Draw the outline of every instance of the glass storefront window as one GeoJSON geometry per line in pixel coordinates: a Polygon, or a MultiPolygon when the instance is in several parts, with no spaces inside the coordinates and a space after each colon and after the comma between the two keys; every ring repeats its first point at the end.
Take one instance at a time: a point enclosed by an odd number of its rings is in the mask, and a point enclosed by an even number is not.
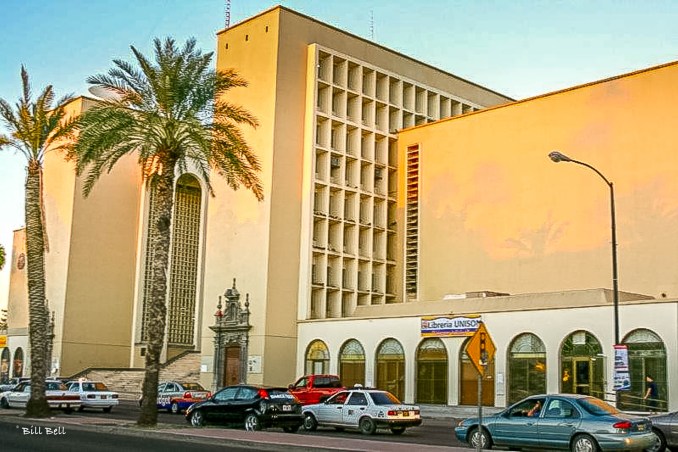
{"type": "Polygon", "coordinates": [[[305,372],[307,375],[312,374],[327,374],[329,371],[329,352],[326,344],[320,340],[315,340],[310,343],[307,349],[306,356],[305,372]]]}
{"type": "Polygon", "coordinates": [[[650,330],[644,329],[638,329],[627,335],[623,342],[628,348],[629,369],[631,380],[631,390],[620,392],[619,398],[620,402],[619,409],[634,411],[667,411],[668,392],[667,377],[667,362],[665,345],[660,337],[650,330]],[[646,379],[648,375],[652,377],[657,388],[658,394],[655,400],[644,399],[648,386],[646,379]]]}
{"type": "Polygon", "coordinates": [[[362,346],[356,339],[351,339],[342,346],[339,357],[339,375],[343,384],[347,387],[352,387],[357,384],[365,386],[365,354],[362,346]]]}
{"type": "Polygon", "coordinates": [[[525,397],[536,394],[542,394],[546,392],[546,351],[543,342],[536,336],[530,333],[526,333],[518,336],[514,339],[511,345],[508,358],[508,403],[510,404],[518,401],[525,397]]]}
{"type": "Polygon", "coordinates": [[[562,393],[573,393],[590,395],[605,400],[604,378],[605,374],[605,360],[600,343],[593,335],[586,331],[576,331],[566,338],[561,348],[561,369],[560,373],[561,379],[560,385],[562,393]]]}
{"type": "Polygon", "coordinates": [[[404,400],[405,378],[405,358],[404,351],[401,344],[395,339],[390,338],[383,341],[378,348],[376,368],[377,379],[377,388],[388,391],[395,395],[400,400],[404,400]]]}
{"type": "Polygon", "coordinates": [[[419,346],[417,353],[417,387],[416,400],[418,403],[447,404],[447,386],[448,362],[446,349],[442,341],[437,338],[430,338],[422,341],[419,346]]]}
{"type": "Polygon", "coordinates": [[[23,352],[22,348],[17,348],[14,354],[13,368],[12,375],[14,377],[23,377],[23,352]]]}

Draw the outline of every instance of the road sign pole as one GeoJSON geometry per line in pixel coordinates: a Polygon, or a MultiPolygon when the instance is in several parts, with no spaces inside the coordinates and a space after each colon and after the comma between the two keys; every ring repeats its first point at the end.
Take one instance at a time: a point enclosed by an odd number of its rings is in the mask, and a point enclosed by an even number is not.
{"type": "Polygon", "coordinates": [[[476,445],[476,451],[482,451],[482,445],[481,441],[482,437],[482,381],[482,374],[478,373],[477,387],[478,407],[478,439],[476,445]]]}

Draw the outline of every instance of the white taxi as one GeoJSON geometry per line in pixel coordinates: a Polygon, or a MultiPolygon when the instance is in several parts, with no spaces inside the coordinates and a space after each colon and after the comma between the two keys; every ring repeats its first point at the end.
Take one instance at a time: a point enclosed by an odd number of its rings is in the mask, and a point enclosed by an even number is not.
{"type": "Polygon", "coordinates": [[[79,394],[81,402],[79,409],[80,412],[85,408],[99,408],[107,413],[111,411],[113,407],[119,405],[119,397],[118,392],[110,391],[106,385],[101,382],[83,380],[73,381],[68,383],[68,388],[70,392],[79,394]]]}
{"type": "Polygon", "coordinates": [[[392,394],[386,391],[357,387],[338,392],[322,403],[303,406],[304,426],[306,430],[313,431],[319,426],[333,427],[339,430],[346,428],[353,428],[358,429],[365,434],[374,434],[377,428],[389,428],[393,434],[400,435],[409,427],[421,425],[420,407],[413,405],[403,404],[392,394]]]}

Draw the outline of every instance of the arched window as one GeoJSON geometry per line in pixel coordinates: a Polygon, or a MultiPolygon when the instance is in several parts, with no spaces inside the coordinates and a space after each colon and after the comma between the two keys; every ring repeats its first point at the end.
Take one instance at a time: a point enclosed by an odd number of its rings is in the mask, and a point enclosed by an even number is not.
{"type": "Polygon", "coordinates": [[[12,375],[14,377],[23,377],[24,358],[24,354],[22,348],[16,348],[14,355],[12,375]]]}
{"type": "Polygon", "coordinates": [[[568,393],[585,394],[604,399],[605,364],[600,343],[593,335],[586,331],[576,331],[566,338],[561,347],[561,363],[560,382],[561,392],[568,393]]]}
{"type": "Polygon", "coordinates": [[[2,353],[0,356],[0,383],[4,384],[9,380],[10,362],[10,354],[9,349],[5,347],[2,349],[2,353]]]}
{"type": "Polygon", "coordinates": [[[667,411],[668,392],[667,375],[667,358],[665,346],[661,338],[652,331],[645,329],[637,329],[628,334],[622,343],[628,347],[628,356],[631,387],[630,391],[622,391],[620,408],[633,411],[667,411]],[[646,376],[651,376],[657,386],[658,394],[656,400],[644,400],[643,398],[647,390],[646,376]]]}
{"type": "Polygon", "coordinates": [[[327,374],[329,371],[329,360],[330,358],[327,346],[322,340],[315,340],[309,344],[306,354],[306,358],[305,371],[306,375],[313,374],[327,374]]]}
{"type": "Polygon", "coordinates": [[[430,338],[422,341],[419,346],[417,352],[417,388],[416,399],[418,403],[441,404],[447,404],[447,386],[448,364],[447,352],[445,346],[441,340],[437,338],[430,338]]]}
{"type": "MultiPolygon", "coordinates": [[[[470,337],[464,342],[459,355],[460,383],[460,398],[459,403],[462,405],[478,405],[478,372],[466,353],[466,349],[471,339],[470,337]]],[[[495,360],[492,360],[485,368],[484,374],[482,378],[482,406],[494,406],[495,388],[495,360]]]]}
{"type": "Polygon", "coordinates": [[[172,225],[172,248],[171,255],[167,325],[168,343],[183,346],[194,344],[195,328],[195,309],[198,279],[198,264],[200,237],[202,191],[198,180],[190,174],[184,174],[177,179],[175,194],[175,201],[172,225]]]}
{"type": "Polygon", "coordinates": [[[362,346],[355,338],[345,342],[341,348],[339,358],[339,372],[342,383],[347,387],[351,387],[357,384],[365,386],[365,354],[362,346]]]}
{"type": "Polygon", "coordinates": [[[405,381],[405,357],[402,345],[395,339],[390,338],[383,341],[378,348],[376,364],[377,384],[378,389],[386,390],[392,393],[402,401],[404,397],[405,381]]]}
{"type": "Polygon", "coordinates": [[[536,335],[529,333],[525,333],[516,337],[511,344],[508,357],[508,404],[516,402],[525,397],[535,394],[541,394],[546,392],[546,352],[544,344],[536,335]]]}

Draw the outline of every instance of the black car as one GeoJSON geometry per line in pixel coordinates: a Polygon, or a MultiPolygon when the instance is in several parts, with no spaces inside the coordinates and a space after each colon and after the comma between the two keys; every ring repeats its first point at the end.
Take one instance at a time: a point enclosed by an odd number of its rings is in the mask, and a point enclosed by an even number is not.
{"type": "Polygon", "coordinates": [[[186,420],[196,427],[209,423],[234,424],[244,425],[246,430],[259,430],[270,427],[282,427],[285,432],[296,432],[303,423],[302,407],[298,399],[289,392],[287,388],[269,387],[254,385],[237,385],[224,388],[207,399],[191,405],[186,412],[186,420]]]}

